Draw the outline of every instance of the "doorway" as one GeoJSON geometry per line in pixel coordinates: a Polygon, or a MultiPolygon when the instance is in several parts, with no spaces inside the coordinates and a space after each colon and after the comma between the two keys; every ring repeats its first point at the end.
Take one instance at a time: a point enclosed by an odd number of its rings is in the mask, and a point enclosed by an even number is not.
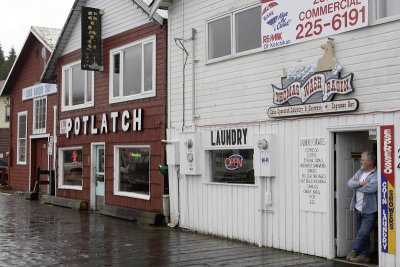
{"type": "MultiPolygon", "coordinates": [[[[40,138],[36,139],[31,139],[31,171],[30,191],[33,191],[34,189],[37,177],[37,169],[39,168],[42,170],[49,170],[49,166],[48,143],[48,138],[40,138]]],[[[49,193],[48,186],[49,185],[40,185],[40,193],[49,193]]],[[[44,180],[46,176],[42,176],[40,180],[44,180]]]]}
{"type": "Polygon", "coordinates": [[[101,209],[104,205],[105,185],[105,143],[92,143],[92,148],[91,159],[92,157],[91,166],[91,190],[92,194],[91,201],[91,208],[97,210],[101,209]]]}
{"type": "MultiPolygon", "coordinates": [[[[375,139],[369,137],[369,131],[354,131],[350,132],[334,132],[334,206],[336,257],[345,257],[353,248],[356,231],[356,224],[354,214],[350,208],[350,204],[353,192],[347,186],[347,182],[360,167],[360,163],[361,153],[365,151],[372,151],[376,156],[377,150],[377,144],[375,139]]],[[[371,260],[377,262],[378,239],[377,236],[378,227],[376,225],[374,232],[371,236],[371,246],[370,250],[371,256],[371,260]]]]}

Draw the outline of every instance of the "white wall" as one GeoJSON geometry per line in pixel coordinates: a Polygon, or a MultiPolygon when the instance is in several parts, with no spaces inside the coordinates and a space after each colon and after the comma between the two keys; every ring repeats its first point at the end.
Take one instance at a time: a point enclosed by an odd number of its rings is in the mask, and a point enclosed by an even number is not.
{"type": "MultiPolygon", "coordinates": [[[[169,99],[169,114],[168,139],[177,139],[183,125],[183,71],[183,53],[175,44],[174,38],[190,38],[192,28],[197,29],[195,71],[197,130],[204,131],[220,127],[231,127],[246,125],[252,128],[254,133],[273,133],[277,135],[278,152],[277,175],[272,182],[274,212],[264,213],[264,232],[262,245],[330,258],[334,257],[333,222],[332,212],[318,213],[300,211],[298,146],[300,137],[320,136],[329,139],[332,130],[375,128],[381,125],[398,123],[400,114],[400,21],[393,21],[333,36],[337,60],[344,68],[342,76],[353,72],[355,92],[347,96],[336,96],[336,99],[357,98],[360,103],[359,110],[348,114],[323,115],[310,118],[268,119],[267,109],[272,106],[272,84],[279,85],[283,69],[290,69],[302,65],[315,65],[323,51],[318,47],[326,42],[325,38],[273,50],[260,52],[206,65],[205,42],[205,20],[260,1],[189,1],[175,0],[169,10],[169,58],[168,67],[169,99]]],[[[257,243],[261,232],[259,207],[260,197],[259,181],[253,186],[211,184],[204,168],[201,176],[180,177],[179,182],[180,214],[180,226],[201,232],[257,243]]],[[[190,54],[186,68],[185,83],[185,128],[191,127],[192,67],[192,41],[186,41],[185,45],[190,54]]],[[[380,266],[393,266],[400,261],[400,256],[381,254],[380,266]]],[[[331,212],[333,208],[333,199],[327,196],[331,212]]],[[[332,148],[328,148],[327,156],[331,161],[332,148]]],[[[397,255],[400,255],[400,242],[397,242],[397,255]]],[[[172,205],[171,210],[176,213],[177,205],[172,205]]],[[[400,139],[398,126],[395,138],[400,139]]],[[[170,195],[172,204],[177,195],[170,195]]],[[[398,193],[396,202],[400,204],[400,198],[398,193]]],[[[332,171],[332,164],[328,164],[328,169],[332,171]]],[[[201,159],[204,166],[205,155],[201,159]]],[[[399,230],[396,239],[400,240],[399,230]]],[[[329,187],[332,193],[332,181],[329,187]]]]}
{"type": "MultiPolygon", "coordinates": [[[[111,1],[103,0],[88,0],[84,6],[97,8],[105,10],[102,19],[102,37],[103,39],[147,23],[149,20],[148,16],[132,1],[128,0],[115,0],[111,1]]],[[[77,21],[80,23],[76,23],[70,38],[63,52],[64,55],[80,48],[81,46],[81,29],[80,16],[77,21]]]]}

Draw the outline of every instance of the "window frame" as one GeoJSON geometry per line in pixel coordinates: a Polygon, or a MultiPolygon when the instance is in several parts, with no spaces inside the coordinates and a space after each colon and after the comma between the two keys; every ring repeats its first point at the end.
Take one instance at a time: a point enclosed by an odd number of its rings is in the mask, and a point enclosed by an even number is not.
{"type": "Polygon", "coordinates": [[[205,21],[205,25],[206,41],[205,45],[206,49],[206,55],[205,53],[206,60],[204,61],[208,64],[238,57],[263,51],[262,47],[261,36],[261,30],[260,33],[260,47],[240,52],[236,52],[237,49],[236,44],[237,39],[236,28],[236,14],[247,11],[247,10],[259,7],[261,13],[261,3],[253,4],[245,7],[239,8],[219,16],[211,18],[205,21]],[[229,55],[211,59],[208,58],[209,48],[208,44],[209,38],[209,24],[220,19],[224,18],[226,17],[230,17],[230,22],[231,44],[231,54],[229,55]]]}
{"type": "Polygon", "coordinates": [[[33,134],[41,134],[46,133],[47,127],[47,104],[48,106],[47,96],[41,96],[43,97],[38,97],[33,99],[33,121],[32,130],[33,134]],[[37,101],[43,100],[41,99],[45,99],[45,114],[44,127],[39,129],[36,129],[36,115],[37,101]]]}
{"type": "Polygon", "coordinates": [[[149,145],[114,145],[114,158],[113,162],[114,176],[114,195],[119,196],[123,196],[128,197],[145,200],[149,200],[150,199],[151,191],[151,146],[149,145]],[[120,173],[119,168],[120,170],[119,161],[119,148],[148,148],[149,152],[149,193],[147,194],[138,193],[132,192],[120,191],[119,189],[120,177],[120,173]]]}
{"type": "Polygon", "coordinates": [[[84,179],[83,180],[84,166],[83,162],[84,160],[84,153],[83,146],[75,146],[73,147],[63,147],[58,149],[58,156],[59,154],[58,161],[58,170],[59,174],[58,183],[58,188],[60,189],[64,189],[77,190],[82,191],[84,179]],[[64,151],[75,150],[76,150],[78,149],[82,150],[82,184],[81,186],[75,185],[65,185],[64,182],[64,164],[63,166],[64,160],[64,151]]]}
{"type": "Polygon", "coordinates": [[[248,146],[226,146],[222,147],[218,147],[218,148],[213,147],[207,148],[205,149],[206,161],[205,161],[208,165],[207,169],[207,173],[209,178],[207,179],[206,183],[211,184],[220,184],[230,186],[240,186],[253,187],[258,186],[258,183],[256,177],[254,177],[254,183],[236,183],[220,182],[214,181],[212,167],[212,158],[211,154],[213,151],[228,150],[253,150],[253,162],[252,160],[253,168],[254,171],[254,147],[248,146]]]}
{"type": "Polygon", "coordinates": [[[156,76],[157,78],[156,69],[156,44],[157,44],[155,35],[149,37],[138,40],[122,46],[111,49],[109,53],[109,104],[123,102],[140,99],[148,98],[156,96],[156,76]],[[124,51],[128,49],[137,45],[141,45],[142,50],[141,59],[141,67],[142,71],[141,78],[141,92],[138,94],[123,96],[123,82],[124,62],[123,55],[124,51]],[[152,90],[148,91],[144,91],[144,58],[143,47],[148,43],[153,43],[152,54],[152,90]],[[114,74],[113,76],[114,68],[114,56],[119,54],[120,58],[120,64],[119,87],[119,95],[115,97],[113,96],[114,74]]]}
{"type": "Polygon", "coordinates": [[[72,104],[72,98],[73,100],[72,93],[72,68],[78,65],[80,69],[81,62],[80,60],[78,61],[72,62],[62,66],[62,79],[61,106],[61,111],[67,111],[80,109],[94,106],[94,71],[88,71],[84,70],[85,74],[85,78],[84,85],[85,89],[84,93],[84,97],[85,99],[83,104],[73,105],[72,104]],[[66,90],[65,85],[65,77],[64,73],[67,69],[69,70],[69,74],[68,81],[69,86],[68,90],[69,94],[69,105],[65,105],[64,101],[65,99],[66,90]],[[92,82],[91,87],[91,97],[92,95],[91,101],[86,101],[88,89],[87,87],[87,83],[89,75],[91,75],[92,82]]]}
{"type": "Polygon", "coordinates": [[[5,108],[5,122],[8,123],[10,122],[11,110],[10,105],[6,105],[5,108]]]}
{"type": "Polygon", "coordinates": [[[26,160],[27,154],[27,139],[28,117],[28,111],[21,111],[23,112],[18,112],[17,118],[17,165],[26,165],[27,163],[27,158],[26,160]],[[25,116],[26,123],[25,124],[25,138],[20,138],[20,117],[23,117],[21,116],[25,116]],[[25,146],[24,161],[21,161],[20,158],[20,140],[21,140],[24,139],[25,141],[25,146]]]}
{"type": "Polygon", "coordinates": [[[372,0],[372,8],[370,8],[370,10],[369,14],[371,18],[370,20],[370,24],[372,25],[376,25],[393,21],[398,20],[400,20],[400,12],[399,14],[380,18],[379,15],[380,11],[379,4],[378,2],[382,0],[372,0]]]}

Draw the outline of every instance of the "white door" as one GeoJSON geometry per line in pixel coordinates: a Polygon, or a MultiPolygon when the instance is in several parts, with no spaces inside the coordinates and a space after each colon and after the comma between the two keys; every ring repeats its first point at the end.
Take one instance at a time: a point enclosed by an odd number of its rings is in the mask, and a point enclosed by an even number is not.
{"type": "Polygon", "coordinates": [[[352,157],[352,153],[355,154],[367,151],[372,151],[373,147],[372,143],[368,138],[368,132],[350,132],[346,133],[336,133],[336,213],[337,253],[336,257],[344,257],[351,251],[353,247],[356,229],[355,221],[353,213],[350,209],[350,204],[352,196],[352,190],[348,189],[347,182],[360,167],[359,158],[352,157]]]}
{"type": "Polygon", "coordinates": [[[104,173],[104,168],[105,164],[104,163],[105,159],[104,154],[104,145],[97,145],[95,149],[95,172],[96,188],[95,192],[96,196],[96,209],[100,209],[104,204],[104,194],[105,190],[104,179],[105,178],[104,173]]]}

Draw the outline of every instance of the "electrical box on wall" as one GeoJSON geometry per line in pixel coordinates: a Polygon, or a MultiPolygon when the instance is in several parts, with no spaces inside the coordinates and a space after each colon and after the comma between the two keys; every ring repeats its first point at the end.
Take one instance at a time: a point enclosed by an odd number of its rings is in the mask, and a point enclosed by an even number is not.
{"type": "Polygon", "coordinates": [[[201,145],[200,134],[199,132],[190,132],[186,133],[180,133],[180,173],[190,175],[198,175],[200,171],[199,168],[199,159],[200,161],[199,153],[201,145]]]}
{"type": "Polygon", "coordinates": [[[166,149],[166,157],[167,165],[180,165],[179,148],[179,141],[177,140],[164,140],[162,141],[165,145],[166,149]]]}
{"type": "Polygon", "coordinates": [[[255,139],[254,156],[254,176],[271,177],[276,176],[276,136],[273,134],[266,134],[264,135],[255,136],[254,141],[255,139]]]}

